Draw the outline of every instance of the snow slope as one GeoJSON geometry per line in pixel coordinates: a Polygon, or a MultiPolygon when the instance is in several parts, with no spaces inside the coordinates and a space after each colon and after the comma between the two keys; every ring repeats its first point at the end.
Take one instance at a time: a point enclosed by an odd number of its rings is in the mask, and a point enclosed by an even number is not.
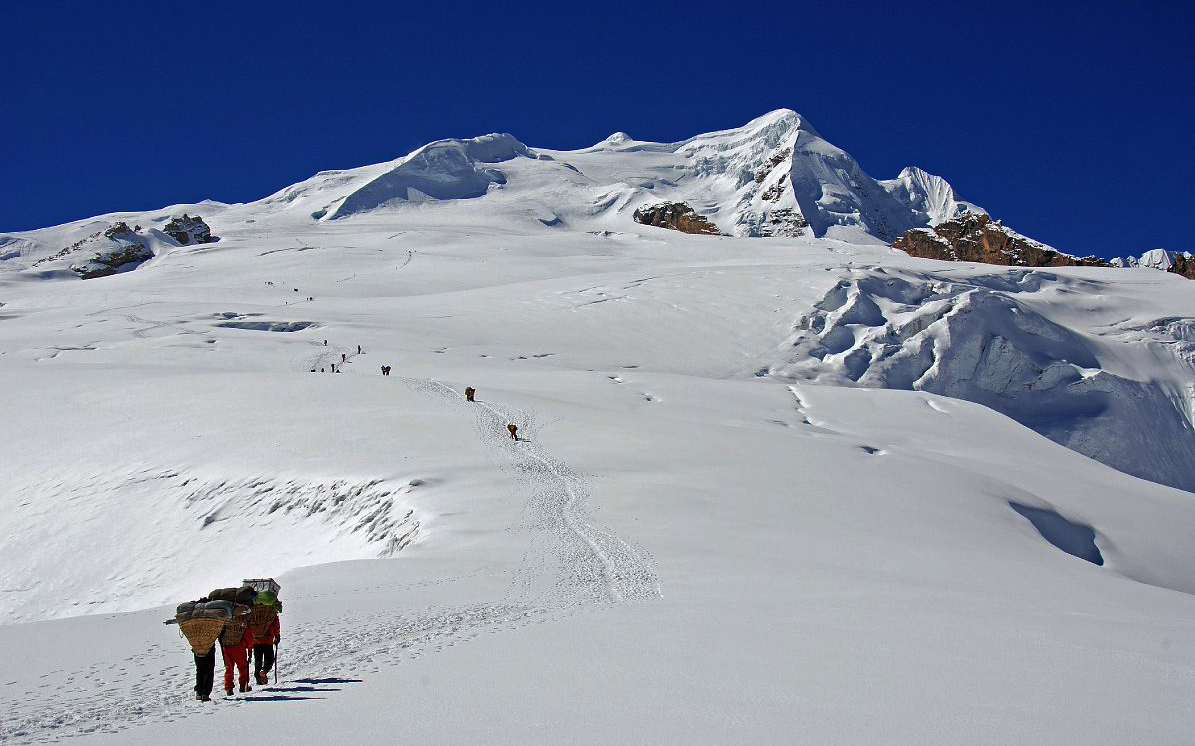
{"type": "MultiPolygon", "coordinates": [[[[0,682],[0,741],[147,744],[267,727],[287,742],[511,743],[1186,744],[1195,721],[1188,694],[1195,681],[1195,509],[1189,483],[1195,298],[1186,279],[1147,269],[1010,269],[917,260],[883,247],[869,231],[898,215],[871,205],[908,204],[909,219],[932,221],[954,209],[948,189],[910,171],[906,186],[844,191],[851,169],[796,115],[782,110],[741,128],[667,145],[617,135],[581,152],[532,150],[505,136],[439,142],[388,164],[322,174],[253,204],[185,206],[208,221],[219,243],[172,247],[134,271],[82,282],[26,264],[117,215],[14,236],[29,252],[0,276],[0,444],[0,656],[11,662],[0,682]],[[190,655],[174,629],[161,624],[177,602],[263,574],[283,581],[282,677],[279,684],[204,705],[189,699],[190,655]],[[633,205],[677,194],[730,229],[777,176],[734,186],[791,141],[792,199],[817,234],[770,238],[691,236],[632,223],[633,205]],[[838,163],[817,200],[798,186],[813,163],[838,163]]],[[[147,226],[183,208],[118,217],[147,226]]]]}

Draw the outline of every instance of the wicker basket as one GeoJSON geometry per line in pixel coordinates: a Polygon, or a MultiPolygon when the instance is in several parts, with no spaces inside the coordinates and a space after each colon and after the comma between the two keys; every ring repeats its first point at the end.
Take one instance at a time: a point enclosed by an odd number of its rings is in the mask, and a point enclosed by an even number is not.
{"type": "Polygon", "coordinates": [[[222,646],[233,647],[241,644],[244,633],[249,624],[252,607],[241,604],[233,604],[233,617],[227,621],[220,637],[222,646]]]}
{"type": "Polygon", "coordinates": [[[180,630],[190,645],[195,655],[202,657],[211,651],[216,640],[221,634],[225,626],[225,620],[214,618],[190,618],[178,623],[180,630]]]}
{"type": "Polygon", "coordinates": [[[277,612],[272,606],[256,605],[252,613],[249,618],[249,624],[253,632],[254,638],[258,640],[264,640],[269,634],[268,630],[273,621],[277,616],[277,612]]]}

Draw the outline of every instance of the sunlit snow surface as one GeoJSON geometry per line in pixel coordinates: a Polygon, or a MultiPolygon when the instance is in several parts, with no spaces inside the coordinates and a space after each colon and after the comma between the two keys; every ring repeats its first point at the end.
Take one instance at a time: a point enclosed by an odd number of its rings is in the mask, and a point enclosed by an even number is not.
{"type": "MultiPolygon", "coordinates": [[[[185,206],[209,222],[219,243],[166,248],[133,272],[87,281],[30,268],[0,274],[0,537],[0,654],[9,664],[0,680],[0,741],[40,743],[86,733],[81,743],[159,744],[262,729],[289,743],[453,743],[1186,744],[1195,723],[1189,699],[1195,680],[1195,494],[1125,474],[1190,486],[1190,400],[1195,285],[1152,268],[1019,270],[908,259],[871,237],[768,239],[692,236],[634,225],[624,210],[577,203],[580,174],[640,172],[660,189],[652,144],[614,137],[590,150],[530,160],[491,140],[479,167],[503,172],[482,190],[437,201],[397,162],[364,169],[374,191],[330,194],[337,174],[248,206],[185,206]],[[190,700],[191,655],[166,619],[174,604],[247,577],[268,575],[284,584],[281,683],[207,705],[190,700]]],[[[79,224],[30,234],[49,247],[92,227],[79,224]]],[[[169,210],[128,216],[148,226],[169,210]]]]}

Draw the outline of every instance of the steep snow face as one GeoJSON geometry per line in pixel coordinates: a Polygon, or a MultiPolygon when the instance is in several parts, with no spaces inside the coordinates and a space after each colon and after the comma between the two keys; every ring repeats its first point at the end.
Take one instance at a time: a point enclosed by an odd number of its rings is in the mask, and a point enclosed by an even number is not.
{"type": "Polygon", "coordinates": [[[943,178],[913,166],[904,168],[896,179],[878,182],[899,201],[912,209],[916,222],[923,222],[931,226],[956,217],[965,212],[987,213],[982,208],[958,198],[952,186],[943,178]]]}
{"type": "Polygon", "coordinates": [[[517,158],[536,159],[537,155],[509,134],[492,134],[468,139],[445,139],[428,144],[397,160],[353,169],[326,171],[244,207],[244,213],[307,217],[317,220],[344,218],[385,208],[398,208],[405,204],[441,200],[473,199],[485,195],[491,185],[504,185],[507,181],[506,173],[493,165],[517,158]]]}
{"type": "Polygon", "coordinates": [[[399,203],[433,200],[470,199],[483,196],[492,184],[502,185],[508,181],[503,171],[488,165],[519,158],[536,158],[526,146],[508,134],[492,134],[467,140],[449,139],[431,143],[399,161],[394,167],[343,197],[339,204],[328,213],[327,218],[341,218],[399,203]]]}
{"type": "Polygon", "coordinates": [[[695,179],[716,178],[732,182],[733,197],[722,200],[714,212],[739,235],[778,235],[769,227],[777,214],[790,218],[790,235],[807,226],[813,235],[820,237],[848,228],[847,236],[859,232],[888,241],[910,228],[930,225],[976,207],[958,199],[946,180],[913,167],[906,168],[897,179],[882,183],[871,178],[847,152],[825,140],[802,116],[790,110],[778,110],[733,130],[698,136],[675,146],[676,152],[687,157],[686,174],[695,179]]]}
{"type": "Polygon", "coordinates": [[[573,164],[592,181],[594,215],[625,217],[642,205],[666,201],[684,202],[719,225],[724,234],[747,236],[835,236],[855,240],[880,240],[887,242],[910,227],[922,227],[977,207],[960,199],[944,179],[910,167],[894,180],[879,183],[869,176],[849,154],[825,140],[805,117],[787,108],[771,112],[736,128],[703,134],[675,143],[657,143],[635,140],[619,132],[593,147],[577,151],[553,151],[553,158],[573,164]]]}
{"type": "Polygon", "coordinates": [[[962,279],[941,274],[917,275],[891,270],[859,270],[830,290],[808,315],[801,316],[784,347],[783,359],[768,372],[795,380],[927,391],[983,404],[1013,418],[1055,441],[1124,472],[1195,492],[1195,436],[1192,425],[1195,346],[1187,338],[1188,324],[1164,319],[1144,329],[1122,324],[1115,333],[1096,340],[1053,321],[1043,311],[1062,294],[1102,292],[1101,284],[1064,278],[1051,273],[1017,271],[962,279]]]}

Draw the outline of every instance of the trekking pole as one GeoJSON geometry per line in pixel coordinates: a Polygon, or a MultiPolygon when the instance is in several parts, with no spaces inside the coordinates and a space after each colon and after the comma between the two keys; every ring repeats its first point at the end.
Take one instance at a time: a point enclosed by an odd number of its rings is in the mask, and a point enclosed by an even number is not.
{"type": "Polygon", "coordinates": [[[277,686],[278,682],[280,663],[280,647],[278,643],[275,643],[275,683],[277,686]]]}

